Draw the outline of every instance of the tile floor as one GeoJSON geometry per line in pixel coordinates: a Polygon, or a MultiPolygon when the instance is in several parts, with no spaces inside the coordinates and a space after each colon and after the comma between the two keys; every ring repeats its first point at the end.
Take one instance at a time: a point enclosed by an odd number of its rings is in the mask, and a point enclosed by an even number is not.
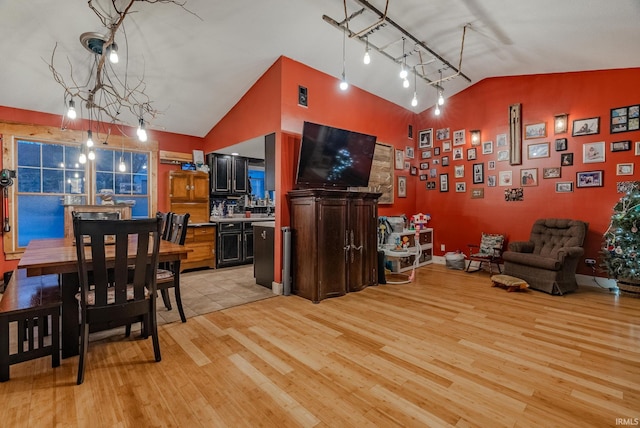
{"type": "MultiPolygon", "coordinates": [[[[253,265],[242,266],[220,269],[208,269],[183,272],[181,276],[181,293],[184,311],[187,318],[271,297],[275,296],[270,289],[257,284],[253,275],[253,265]]],[[[173,310],[168,311],[164,306],[162,299],[159,297],[157,301],[158,308],[157,312],[159,325],[181,320],[175,304],[174,290],[169,290],[173,310]]]]}

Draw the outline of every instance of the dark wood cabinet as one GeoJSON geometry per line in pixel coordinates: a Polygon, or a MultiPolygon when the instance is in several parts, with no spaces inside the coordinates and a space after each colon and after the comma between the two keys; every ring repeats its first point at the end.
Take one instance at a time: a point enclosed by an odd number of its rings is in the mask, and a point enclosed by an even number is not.
{"type": "Polygon", "coordinates": [[[211,153],[207,155],[211,176],[211,194],[245,194],[248,190],[248,169],[247,158],[229,155],[211,153]]]}
{"type": "Polygon", "coordinates": [[[315,302],[326,298],[340,296],[352,291],[357,291],[377,283],[377,245],[376,238],[378,193],[355,192],[319,189],[293,190],[288,195],[291,207],[292,253],[292,292],[315,302]]]}
{"type": "Polygon", "coordinates": [[[257,284],[270,288],[274,279],[274,247],[275,231],[274,226],[263,226],[259,224],[255,224],[253,228],[254,232],[253,240],[254,250],[254,275],[257,284]]]}

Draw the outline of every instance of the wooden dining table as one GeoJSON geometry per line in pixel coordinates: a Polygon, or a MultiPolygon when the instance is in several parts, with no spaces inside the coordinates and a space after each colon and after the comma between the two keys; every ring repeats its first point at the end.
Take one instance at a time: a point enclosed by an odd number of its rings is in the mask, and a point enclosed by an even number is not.
{"type": "MultiPolygon", "coordinates": [[[[77,355],[79,351],[79,305],[75,296],[79,288],[78,265],[74,238],[56,238],[54,239],[36,239],[30,241],[18,265],[18,269],[25,269],[28,277],[43,275],[56,274],[60,275],[60,280],[62,303],[62,328],[61,332],[62,350],[62,359],[77,355]]],[[[161,240],[159,252],[159,262],[178,262],[186,258],[190,250],[184,246],[161,240]]],[[[115,245],[106,245],[107,258],[115,259],[115,245]]],[[[90,251],[87,251],[88,262],[90,263],[90,251]]]]}

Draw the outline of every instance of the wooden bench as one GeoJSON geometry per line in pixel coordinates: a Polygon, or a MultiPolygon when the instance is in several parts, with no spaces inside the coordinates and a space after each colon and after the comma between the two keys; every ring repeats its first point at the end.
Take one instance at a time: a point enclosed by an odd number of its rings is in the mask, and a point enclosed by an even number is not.
{"type": "Polygon", "coordinates": [[[60,331],[59,322],[61,301],[58,275],[48,275],[33,277],[26,277],[26,270],[20,269],[13,272],[0,303],[0,383],[9,380],[9,366],[21,362],[50,355],[52,359],[52,367],[58,367],[60,363],[60,331]],[[17,353],[10,354],[10,323],[17,323],[16,334],[17,353]],[[48,345],[43,342],[47,333],[49,321],[51,322],[51,339],[48,345]]]}

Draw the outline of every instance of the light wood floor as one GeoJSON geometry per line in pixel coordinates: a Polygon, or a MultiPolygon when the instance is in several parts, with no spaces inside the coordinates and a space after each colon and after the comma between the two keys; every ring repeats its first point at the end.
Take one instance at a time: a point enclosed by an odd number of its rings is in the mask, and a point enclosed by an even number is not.
{"type": "Polygon", "coordinates": [[[416,283],[404,285],[382,285],[316,304],[294,296],[281,296],[190,318],[186,324],[172,323],[160,327],[162,361],[154,364],[151,340],[122,340],[122,336],[91,343],[84,385],[76,386],[77,357],[64,360],[59,368],[53,370],[47,358],[11,366],[11,380],[0,385],[0,425],[8,427],[62,426],[123,427],[170,426],[199,427],[389,426],[572,427],[615,427],[640,416],[640,300],[585,287],[561,298],[537,292],[511,293],[492,287],[486,273],[469,274],[432,265],[418,270],[416,283]]]}

